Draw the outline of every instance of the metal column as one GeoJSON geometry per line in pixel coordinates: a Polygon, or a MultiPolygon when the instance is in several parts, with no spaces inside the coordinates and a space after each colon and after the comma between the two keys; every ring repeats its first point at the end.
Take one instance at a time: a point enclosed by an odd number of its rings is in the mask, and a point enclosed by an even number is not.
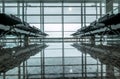
{"type": "Polygon", "coordinates": [[[5,0],[2,0],[2,13],[5,13],[5,0]]]}
{"type": "Polygon", "coordinates": [[[61,16],[62,20],[62,65],[63,69],[63,73],[62,77],[63,75],[63,79],[65,78],[65,69],[64,65],[65,67],[64,63],[65,65],[64,60],[65,62],[64,55],[64,2],[62,2],[62,18],[61,16]]]}
{"type": "Polygon", "coordinates": [[[113,4],[114,0],[106,0],[105,4],[106,2],[106,13],[108,13],[113,10],[113,4]]]}
{"type": "Polygon", "coordinates": [[[3,79],[6,79],[6,75],[4,71],[3,74],[3,79]]]}

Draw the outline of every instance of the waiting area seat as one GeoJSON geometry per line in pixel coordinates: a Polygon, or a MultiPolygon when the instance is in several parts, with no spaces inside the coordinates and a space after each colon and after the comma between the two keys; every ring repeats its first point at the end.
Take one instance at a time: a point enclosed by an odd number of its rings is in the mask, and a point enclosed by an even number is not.
{"type": "Polygon", "coordinates": [[[120,13],[116,13],[118,14],[107,14],[100,18],[90,23],[90,25],[82,27],[76,31],[76,32],[71,35],[76,36],[77,35],[81,36],[85,36],[97,34],[103,34],[104,33],[105,34],[106,33],[110,35],[118,34],[119,31],[120,33],[120,27],[118,27],[119,25],[117,24],[120,24],[120,13]],[[108,29],[106,31],[106,28],[110,28],[108,29]]]}
{"type": "Polygon", "coordinates": [[[0,20],[1,18],[0,23],[0,34],[5,34],[3,33],[7,34],[5,33],[6,31],[8,35],[9,34],[15,33],[24,35],[33,36],[47,36],[47,34],[43,32],[39,29],[34,26],[30,26],[30,24],[26,22],[23,21],[23,23],[20,18],[16,17],[16,16],[11,14],[9,15],[4,13],[0,13],[0,20]]]}
{"type": "Polygon", "coordinates": [[[104,23],[106,25],[115,25],[120,23],[120,13],[116,14],[107,14],[104,16],[98,19],[99,24],[100,23],[104,23]]]}
{"type": "Polygon", "coordinates": [[[20,18],[17,17],[11,14],[9,15],[4,13],[0,13],[0,24],[11,26],[18,24],[21,24],[22,23],[20,18]]]}
{"type": "Polygon", "coordinates": [[[24,61],[28,59],[32,56],[33,56],[43,49],[47,47],[47,45],[39,44],[31,44],[31,45],[20,47],[22,46],[18,46],[11,48],[4,48],[0,49],[0,64],[1,62],[0,67],[0,73],[4,72],[8,72],[7,71],[14,68],[18,66],[24,61]]]}

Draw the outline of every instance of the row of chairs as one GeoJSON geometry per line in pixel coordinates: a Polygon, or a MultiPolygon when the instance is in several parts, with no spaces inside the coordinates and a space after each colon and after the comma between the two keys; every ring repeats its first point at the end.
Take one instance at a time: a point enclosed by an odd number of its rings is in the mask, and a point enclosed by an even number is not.
{"type": "Polygon", "coordinates": [[[72,34],[74,37],[74,35],[83,34],[87,32],[93,31],[99,29],[106,27],[109,27],[111,25],[115,25],[120,23],[119,19],[120,17],[120,13],[116,14],[107,14],[97,20],[93,21],[95,22],[90,23],[90,25],[85,27],[83,27],[77,30],[78,31],[72,34]]]}
{"type": "Polygon", "coordinates": [[[30,56],[33,56],[39,52],[43,49],[47,47],[46,45],[41,45],[43,44],[39,45],[41,44],[31,44],[33,45],[24,46],[26,47],[22,46],[24,47],[18,46],[11,48],[6,48],[0,49],[0,59],[1,57],[0,62],[0,73],[7,72],[9,70],[14,68],[18,66],[23,62],[28,59],[29,59],[30,56]]]}
{"type": "Polygon", "coordinates": [[[47,34],[42,32],[40,32],[42,31],[34,26],[30,26],[29,23],[25,22],[22,22],[20,18],[19,18],[14,15],[10,14],[10,15],[3,13],[0,14],[0,20],[1,18],[0,23],[1,24],[7,26],[14,26],[14,27],[22,30],[31,32],[32,33],[41,34],[46,36],[47,34]]]}
{"type": "Polygon", "coordinates": [[[0,24],[11,26],[18,24],[22,24],[22,23],[21,19],[11,14],[10,15],[3,13],[1,13],[0,16],[0,24]]]}

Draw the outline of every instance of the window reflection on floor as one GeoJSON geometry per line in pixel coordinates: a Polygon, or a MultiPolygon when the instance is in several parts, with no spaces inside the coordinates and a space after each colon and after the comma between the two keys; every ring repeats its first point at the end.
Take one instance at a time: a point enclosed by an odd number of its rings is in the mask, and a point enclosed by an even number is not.
{"type": "Polygon", "coordinates": [[[101,63],[99,59],[100,58],[96,59],[86,52],[82,52],[79,50],[78,50],[72,46],[72,43],[45,43],[49,46],[35,55],[30,57],[28,60],[24,61],[21,65],[10,70],[5,73],[1,73],[1,74],[0,78],[2,79],[5,75],[5,79],[40,79],[60,79],[84,79],[82,78],[91,79],[119,79],[120,77],[119,69],[110,64],[101,63]]]}

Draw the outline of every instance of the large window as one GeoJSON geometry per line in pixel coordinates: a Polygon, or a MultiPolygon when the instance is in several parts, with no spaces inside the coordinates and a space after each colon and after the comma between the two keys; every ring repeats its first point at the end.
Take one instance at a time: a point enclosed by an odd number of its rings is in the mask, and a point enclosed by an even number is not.
{"type": "MultiPolygon", "coordinates": [[[[80,28],[86,26],[84,25],[88,25],[99,17],[100,17],[100,14],[102,14],[102,16],[105,12],[105,7],[102,3],[102,9],[100,7],[100,3],[94,4],[96,3],[64,3],[60,2],[54,3],[37,3],[33,2],[35,3],[5,3],[4,9],[2,9],[2,3],[0,3],[0,12],[4,11],[5,9],[5,13],[9,14],[13,14],[18,16],[19,17],[23,20],[27,22],[32,26],[34,26],[41,29],[46,33],[48,34],[47,39],[51,43],[47,42],[46,44],[50,47],[48,47],[44,50],[38,53],[34,56],[30,57],[31,58],[24,62],[25,66],[22,63],[20,66],[6,73],[6,79],[18,79],[18,75],[21,75],[21,79],[24,77],[24,73],[27,73],[27,76],[32,79],[33,78],[41,78],[41,76],[45,76],[47,78],[60,77],[64,76],[65,77],[81,77],[83,72],[84,74],[83,74],[84,76],[87,71],[88,72],[88,76],[96,76],[96,73],[93,72],[95,72],[97,68],[95,67],[99,66],[101,67],[99,62],[97,60],[93,59],[91,59],[89,55],[84,54],[81,52],[75,49],[71,45],[73,44],[71,43],[65,43],[63,40],[63,38],[67,39],[68,38],[71,40],[70,38],[72,38],[71,34],[75,32],[80,28]],[[55,41],[51,42],[51,41],[54,38],[59,41],[61,38],[62,40],[62,42],[58,42],[56,43],[55,41]],[[100,9],[103,12],[101,13],[99,12],[101,12],[100,9]],[[90,60],[92,62],[87,62],[90,60]],[[86,57],[87,59],[84,58],[86,57]]],[[[97,72],[100,74],[100,71],[97,72]]]]}
{"type": "MultiPolygon", "coordinates": [[[[87,25],[95,20],[100,17],[101,11],[103,15],[105,12],[105,6],[103,3],[101,9],[100,7],[100,3],[64,3],[58,2],[60,3],[5,3],[5,13],[10,14],[14,14],[18,16],[25,21],[26,21],[32,25],[36,26],[38,28],[44,28],[44,32],[48,33],[50,35],[47,37],[62,37],[64,33],[64,37],[71,37],[71,34],[77,30],[78,29],[84,26],[81,25],[87,26],[85,25],[87,25]],[[24,14],[24,18],[22,17],[24,14]],[[86,23],[88,24],[83,24],[86,23]],[[40,27],[41,26],[43,27],[40,27]]],[[[2,8],[2,3],[1,6],[2,8]]]]}

